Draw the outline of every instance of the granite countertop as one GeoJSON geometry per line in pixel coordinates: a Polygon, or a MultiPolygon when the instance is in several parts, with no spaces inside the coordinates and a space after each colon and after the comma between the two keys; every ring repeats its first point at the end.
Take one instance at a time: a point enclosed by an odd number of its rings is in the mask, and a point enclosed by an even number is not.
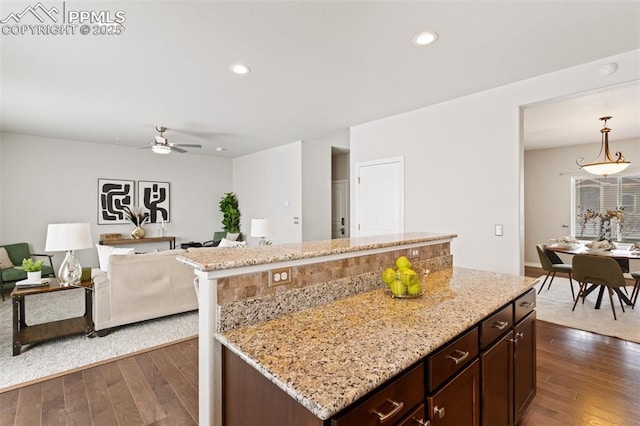
{"type": "Polygon", "coordinates": [[[204,272],[237,268],[245,266],[265,264],[354,252],[390,247],[407,244],[435,241],[444,241],[454,239],[457,234],[419,233],[406,233],[379,236],[352,238],[337,239],[266,246],[239,248],[201,248],[189,249],[187,253],[177,257],[178,260],[204,272]]]}
{"type": "Polygon", "coordinates": [[[217,335],[218,340],[322,420],[327,419],[410,366],[533,286],[536,279],[498,273],[459,268],[454,268],[430,274],[424,296],[414,299],[393,299],[381,289],[364,293],[259,324],[245,327],[217,335]]]}

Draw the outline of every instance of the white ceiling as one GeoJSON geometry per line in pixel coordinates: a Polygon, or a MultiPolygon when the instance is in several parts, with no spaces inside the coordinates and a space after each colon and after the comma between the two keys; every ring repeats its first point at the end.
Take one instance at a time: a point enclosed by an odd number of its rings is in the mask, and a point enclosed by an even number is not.
{"type": "MultiPolygon", "coordinates": [[[[634,1],[510,1],[312,2],[218,2],[196,1],[65,2],[66,10],[123,11],[127,15],[123,35],[15,36],[0,35],[0,131],[136,147],[152,142],[156,124],[170,128],[165,135],[173,143],[201,143],[204,148],[197,153],[234,157],[294,141],[314,139],[344,128],[501,85],[640,48],[640,2],[634,1]],[[412,44],[412,36],[423,30],[436,31],[440,38],[435,44],[421,48],[412,44]],[[245,76],[233,75],[228,68],[239,61],[253,69],[245,76]],[[228,149],[222,154],[215,151],[216,146],[228,149]]],[[[530,109],[533,126],[529,149],[544,147],[553,128],[564,132],[553,136],[554,144],[599,141],[600,115],[611,114],[612,139],[625,133],[624,113],[598,107],[578,119],[571,116],[583,108],[585,99],[560,113],[550,105],[551,115],[530,109]],[[570,136],[570,124],[579,122],[580,136],[570,136]]],[[[0,19],[22,11],[30,2],[0,2],[0,19]]],[[[637,125],[638,88],[631,94],[637,125]]],[[[45,6],[63,5],[54,1],[45,6]]]]}

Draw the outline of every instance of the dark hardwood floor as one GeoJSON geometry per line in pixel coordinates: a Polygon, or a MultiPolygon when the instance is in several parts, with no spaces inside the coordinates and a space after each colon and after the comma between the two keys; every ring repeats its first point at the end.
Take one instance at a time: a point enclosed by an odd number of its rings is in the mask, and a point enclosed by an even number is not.
{"type": "Polygon", "coordinates": [[[0,425],[23,425],[27,426],[48,425],[196,425],[198,417],[198,347],[197,338],[117,360],[38,383],[32,384],[0,394],[0,425]]]}
{"type": "MultiPolygon", "coordinates": [[[[60,377],[29,385],[0,394],[0,425],[193,425],[197,423],[197,338],[118,360],[60,377]]],[[[537,393],[522,422],[522,426],[575,425],[640,425],[640,345],[613,338],[567,328],[540,321],[537,328],[538,388],[537,393]]]]}

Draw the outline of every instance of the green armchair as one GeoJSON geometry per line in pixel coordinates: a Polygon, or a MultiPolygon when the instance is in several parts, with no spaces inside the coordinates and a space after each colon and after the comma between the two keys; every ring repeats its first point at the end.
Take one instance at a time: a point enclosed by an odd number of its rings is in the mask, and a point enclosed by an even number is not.
{"type": "Polygon", "coordinates": [[[27,243],[15,243],[17,244],[0,245],[2,247],[6,250],[9,257],[14,266],[9,268],[4,269],[0,269],[0,292],[2,295],[2,300],[5,300],[5,296],[4,291],[5,287],[9,288],[13,286],[16,282],[27,278],[27,273],[21,269],[17,269],[15,266],[21,266],[23,258],[40,257],[47,257],[49,260],[49,265],[42,265],[42,277],[55,277],[55,273],[52,262],[53,255],[30,253],[29,247],[27,243]]]}

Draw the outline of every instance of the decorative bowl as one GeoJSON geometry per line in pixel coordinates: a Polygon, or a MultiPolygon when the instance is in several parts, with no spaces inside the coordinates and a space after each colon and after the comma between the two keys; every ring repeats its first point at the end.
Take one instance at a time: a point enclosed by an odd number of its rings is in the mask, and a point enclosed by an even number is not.
{"type": "Polygon", "coordinates": [[[401,270],[396,270],[396,276],[394,282],[387,284],[385,282],[385,292],[393,298],[416,298],[420,297],[424,294],[425,284],[425,279],[429,272],[429,271],[417,266],[413,266],[409,269],[401,270]]]}

